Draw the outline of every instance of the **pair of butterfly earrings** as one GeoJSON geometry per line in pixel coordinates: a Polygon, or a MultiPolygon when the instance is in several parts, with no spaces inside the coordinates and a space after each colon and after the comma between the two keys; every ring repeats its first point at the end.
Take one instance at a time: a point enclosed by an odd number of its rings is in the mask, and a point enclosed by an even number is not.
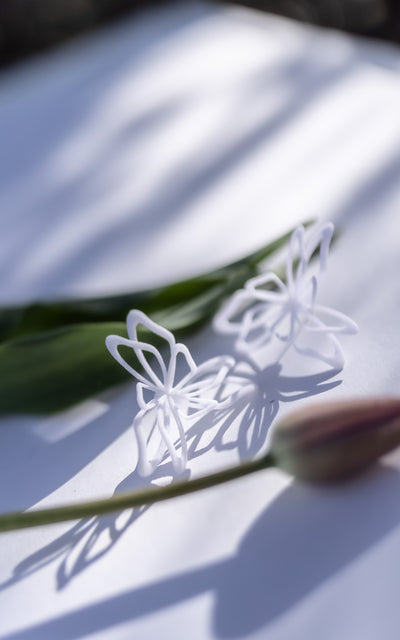
{"type": "MultiPolygon", "coordinates": [[[[187,424],[202,417],[209,412],[226,409],[230,402],[230,397],[220,399],[219,391],[235,365],[235,360],[229,356],[218,356],[196,365],[187,347],[176,342],[172,333],[153,321],[141,311],[134,309],[127,316],[128,339],[114,335],[106,337],[106,345],[111,354],[137,381],[137,400],[140,409],[133,421],[138,447],[138,473],[145,476],[151,475],[168,452],[175,475],[186,470],[188,455],[186,436],[187,424]],[[138,338],[138,326],[143,326],[166,345],[165,359],[154,345],[138,338]],[[140,372],[123,358],[119,350],[121,346],[132,348],[141,367],[140,372]],[[186,372],[180,378],[176,373],[184,368],[186,372]]],[[[274,343],[282,343],[286,349],[292,348],[299,354],[320,360],[339,371],[344,365],[344,354],[335,334],[355,334],[358,329],[353,321],[339,311],[317,304],[316,300],[319,275],[325,270],[334,226],[330,223],[315,227],[307,234],[301,225],[291,235],[286,266],[286,284],[275,274],[270,272],[254,277],[247,281],[243,289],[237,291],[215,316],[213,325],[216,332],[235,336],[235,348],[238,353],[249,354],[269,347],[274,343]],[[317,348],[316,337],[322,335],[328,351],[317,348]],[[316,269],[311,269],[310,261],[319,246],[319,251],[316,269]]]]}

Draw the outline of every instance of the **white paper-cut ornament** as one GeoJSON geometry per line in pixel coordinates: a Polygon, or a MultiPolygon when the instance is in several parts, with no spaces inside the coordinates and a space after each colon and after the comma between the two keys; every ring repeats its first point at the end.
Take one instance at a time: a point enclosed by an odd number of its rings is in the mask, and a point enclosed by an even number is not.
{"type": "Polygon", "coordinates": [[[358,332],[357,324],[341,312],[316,303],[316,299],[319,275],[325,269],[331,240],[334,228],[331,222],[311,230],[307,238],[303,226],[299,226],[293,233],[290,239],[286,270],[286,284],[276,274],[269,272],[249,279],[243,289],[236,292],[217,314],[214,320],[214,327],[217,332],[236,335],[235,348],[242,353],[250,353],[267,345],[275,339],[293,347],[298,353],[324,361],[336,369],[342,368],[344,361],[343,350],[335,334],[353,334],[358,332]],[[324,334],[330,349],[328,353],[312,344],[310,337],[324,334]],[[317,269],[311,269],[309,262],[319,246],[317,269]],[[304,340],[305,333],[308,339],[304,340]]]}
{"type": "Polygon", "coordinates": [[[217,396],[229,371],[234,365],[234,359],[228,356],[217,356],[197,366],[186,346],[176,342],[172,333],[156,323],[139,310],[132,310],[127,318],[128,339],[114,335],[106,337],[106,345],[112,356],[129,372],[137,379],[137,399],[140,409],[133,422],[138,445],[138,473],[146,476],[152,474],[168,451],[175,474],[183,472],[187,464],[187,447],[185,431],[187,422],[201,417],[210,411],[226,406],[226,401],[218,400],[217,396]],[[161,340],[168,349],[164,360],[159,350],[153,344],[138,340],[137,325],[141,325],[161,340]],[[133,348],[139,367],[135,368],[124,359],[118,350],[122,346],[133,348]],[[187,372],[177,381],[177,358],[182,359],[187,372]],[[154,455],[149,455],[149,449],[153,449],[154,455]]]}

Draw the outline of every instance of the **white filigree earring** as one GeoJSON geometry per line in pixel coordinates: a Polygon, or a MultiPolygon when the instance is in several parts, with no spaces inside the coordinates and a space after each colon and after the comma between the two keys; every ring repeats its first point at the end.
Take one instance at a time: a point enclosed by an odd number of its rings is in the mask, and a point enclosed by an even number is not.
{"type": "Polygon", "coordinates": [[[244,288],[235,293],[214,319],[214,327],[217,332],[236,335],[235,348],[242,353],[250,352],[261,348],[276,340],[294,348],[298,353],[318,359],[337,369],[343,368],[344,358],[341,346],[336,338],[336,334],[353,334],[358,332],[357,325],[343,313],[316,303],[316,299],[319,275],[325,269],[330,243],[334,228],[331,222],[312,229],[307,238],[303,226],[299,226],[293,233],[290,240],[286,269],[286,284],[276,274],[269,272],[248,280],[244,288]],[[324,334],[329,348],[328,352],[313,345],[309,337],[318,335],[324,334]],[[319,253],[316,273],[314,273],[309,263],[319,246],[319,253]]]}
{"type": "Polygon", "coordinates": [[[176,342],[173,334],[153,321],[141,311],[132,309],[127,318],[128,339],[114,335],[106,337],[106,345],[112,356],[130,373],[137,379],[137,399],[140,409],[133,422],[138,446],[138,472],[142,475],[150,475],[161,462],[166,452],[169,454],[174,472],[178,474],[185,470],[187,463],[186,423],[192,419],[198,419],[210,411],[225,407],[227,400],[223,401],[217,399],[227,374],[235,362],[233,358],[226,356],[215,357],[197,366],[186,346],[176,342]],[[157,340],[163,342],[167,349],[165,362],[160,352],[153,344],[138,339],[137,326],[142,325],[157,340]],[[130,365],[118,351],[121,346],[129,347],[133,350],[137,360],[136,368],[130,365]],[[177,367],[178,359],[182,360],[187,372],[177,381],[177,367]]]}

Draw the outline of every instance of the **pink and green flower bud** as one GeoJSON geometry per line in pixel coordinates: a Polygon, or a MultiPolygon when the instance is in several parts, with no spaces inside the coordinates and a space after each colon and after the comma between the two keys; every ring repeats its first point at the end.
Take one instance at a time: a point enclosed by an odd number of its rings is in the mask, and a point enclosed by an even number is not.
{"type": "Polygon", "coordinates": [[[400,399],[389,397],[374,398],[327,402],[302,409],[290,414],[278,423],[272,435],[270,453],[276,465],[298,479],[309,482],[335,482],[344,480],[366,469],[383,455],[400,446],[400,399]]]}

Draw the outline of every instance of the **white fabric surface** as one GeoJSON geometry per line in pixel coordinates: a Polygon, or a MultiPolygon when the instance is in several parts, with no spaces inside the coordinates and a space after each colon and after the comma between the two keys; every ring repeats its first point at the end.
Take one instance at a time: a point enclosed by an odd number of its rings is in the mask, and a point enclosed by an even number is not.
{"type": "MultiPolygon", "coordinates": [[[[1,304],[72,295],[97,295],[143,288],[201,272],[243,256],[300,221],[316,217],[332,220],[340,231],[321,288],[320,301],[349,314],[360,326],[360,336],[343,339],[348,362],[337,376],[288,352],[281,371],[270,369],[265,378],[265,405],[279,398],[279,416],[309,401],[398,392],[400,379],[399,318],[400,93],[398,49],[311,28],[244,9],[185,3],[115,26],[4,73],[0,76],[0,300],[1,304]]],[[[280,472],[271,471],[118,518],[102,518],[0,535],[0,640],[150,639],[201,640],[228,638],[334,640],[395,640],[399,637],[400,547],[400,453],[394,453],[369,475],[336,489],[312,489],[297,485],[280,472]]],[[[143,484],[134,472],[137,452],[130,424],[136,410],[133,383],[53,417],[3,417],[0,421],[0,510],[48,506],[107,495],[143,484]]],[[[264,451],[268,414],[258,438],[244,420],[207,429],[188,462],[193,477],[264,451]]],[[[232,350],[232,341],[206,329],[186,342],[197,361],[232,350]]]]}

